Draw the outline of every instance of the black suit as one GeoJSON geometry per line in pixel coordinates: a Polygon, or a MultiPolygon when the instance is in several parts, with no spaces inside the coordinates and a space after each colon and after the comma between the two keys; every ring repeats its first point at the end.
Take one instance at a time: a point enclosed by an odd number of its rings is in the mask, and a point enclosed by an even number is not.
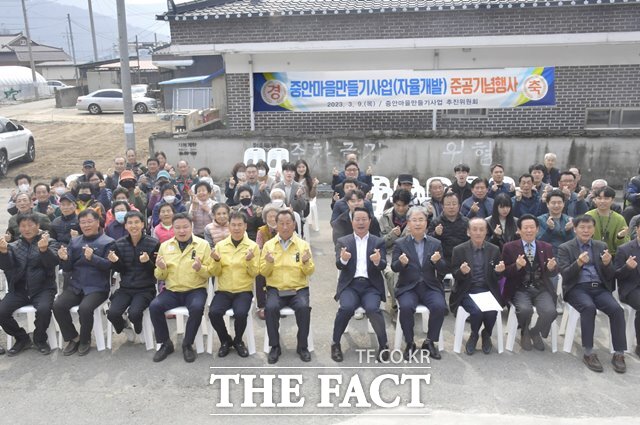
{"type": "MultiPolygon", "coordinates": [[[[640,311],[640,267],[637,266],[633,269],[628,268],[625,263],[630,256],[635,256],[637,262],[640,262],[640,245],[637,239],[635,239],[619,247],[616,253],[615,260],[616,278],[617,278],[620,301],[629,305],[637,311],[640,311]]],[[[636,343],[640,346],[640,313],[636,313],[635,323],[636,335],[636,343]]]]}
{"type": "MultiPolygon", "coordinates": [[[[342,237],[353,233],[353,229],[349,209],[339,216],[336,220],[331,223],[333,229],[332,234],[334,244],[336,244],[338,239],[342,237]]],[[[379,237],[381,236],[380,230],[380,226],[378,220],[372,216],[369,231],[370,234],[379,237]]]]}
{"type": "Polygon", "coordinates": [[[399,273],[395,291],[395,295],[399,303],[400,322],[407,345],[413,343],[414,335],[414,322],[415,311],[418,304],[423,304],[430,310],[427,339],[433,342],[437,341],[444,319],[447,307],[442,283],[437,277],[437,272],[446,273],[447,265],[442,257],[435,265],[431,260],[431,256],[437,251],[443,256],[441,242],[425,234],[424,243],[423,259],[419,258],[414,238],[410,235],[395,240],[392,258],[392,270],[399,273]],[[402,254],[406,255],[410,261],[405,265],[402,264],[399,259],[402,254]]]}
{"type": "Polygon", "coordinates": [[[380,306],[380,302],[386,300],[384,281],[382,272],[387,266],[385,244],[383,238],[368,234],[366,253],[366,276],[356,276],[358,260],[358,255],[355,235],[352,234],[339,238],[336,244],[336,266],[340,271],[335,299],[339,301],[339,307],[334,324],[333,337],[333,343],[338,343],[356,309],[362,305],[376,334],[380,348],[388,344],[384,319],[380,306]],[[341,251],[344,246],[352,256],[344,265],[341,259],[341,251]],[[378,249],[380,254],[380,262],[376,266],[369,257],[378,249]]]}
{"type": "Polygon", "coordinates": [[[451,311],[455,313],[460,305],[470,314],[471,332],[477,335],[483,322],[486,333],[491,333],[497,317],[497,311],[482,312],[468,294],[490,291],[499,304],[503,304],[498,281],[502,274],[493,270],[500,261],[500,253],[499,248],[488,242],[483,242],[484,257],[483,272],[486,288],[476,288],[472,286],[472,278],[473,270],[466,274],[461,273],[460,266],[465,262],[473,269],[473,260],[474,254],[472,241],[470,240],[455,247],[452,254],[452,267],[455,283],[449,299],[451,311]]]}
{"type": "Polygon", "coordinates": [[[582,270],[586,265],[580,267],[577,262],[578,258],[582,252],[581,244],[578,237],[559,246],[558,251],[558,263],[562,274],[564,299],[580,313],[582,338],[582,346],[587,349],[593,348],[593,337],[594,333],[596,309],[603,311],[610,319],[611,332],[614,350],[621,353],[626,349],[625,322],[623,309],[613,297],[612,292],[615,288],[614,279],[615,271],[613,259],[608,265],[604,265],[601,257],[608,244],[595,240],[591,240],[591,247],[589,255],[590,263],[594,265],[596,272],[591,281],[587,282],[580,278],[582,270]]]}

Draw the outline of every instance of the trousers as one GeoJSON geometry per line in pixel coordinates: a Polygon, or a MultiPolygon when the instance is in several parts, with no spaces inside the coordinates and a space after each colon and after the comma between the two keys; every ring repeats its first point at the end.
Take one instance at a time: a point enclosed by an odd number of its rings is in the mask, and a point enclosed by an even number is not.
{"type": "Polygon", "coordinates": [[[200,288],[183,292],[174,292],[165,288],[149,305],[150,317],[152,322],[157,343],[163,344],[170,339],[168,327],[164,312],[180,306],[185,306],[189,312],[189,316],[186,323],[184,336],[182,346],[191,346],[200,327],[207,298],[207,292],[205,288],[200,288]]]}
{"type": "Polygon", "coordinates": [[[280,310],[285,307],[290,307],[295,313],[296,323],[298,328],[297,337],[297,347],[306,349],[310,326],[310,314],[311,308],[309,304],[309,288],[307,287],[298,290],[295,295],[281,297],[278,293],[278,289],[271,287],[267,287],[267,297],[265,307],[265,316],[269,345],[272,347],[280,345],[279,338],[279,332],[280,310]]]}
{"type": "Polygon", "coordinates": [[[109,292],[95,292],[88,294],[77,294],[71,289],[65,289],[55,300],[53,306],[53,313],[58,324],[64,340],[69,342],[79,336],[80,342],[88,344],[91,340],[91,333],[93,326],[94,314],[94,310],[107,300],[109,292]],[[70,309],[77,305],[79,306],[78,312],[80,325],[80,332],[79,335],[72,321],[70,309]]]}
{"type": "Polygon", "coordinates": [[[35,317],[35,328],[33,334],[33,339],[35,343],[42,343],[47,341],[47,335],[46,331],[50,324],[55,293],[55,289],[43,290],[31,297],[23,292],[8,292],[0,302],[0,325],[7,334],[12,336],[18,340],[23,340],[29,337],[24,328],[20,327],[13,315],[14,311],[26,305],[33,305],[36,310],[35,317]]]}

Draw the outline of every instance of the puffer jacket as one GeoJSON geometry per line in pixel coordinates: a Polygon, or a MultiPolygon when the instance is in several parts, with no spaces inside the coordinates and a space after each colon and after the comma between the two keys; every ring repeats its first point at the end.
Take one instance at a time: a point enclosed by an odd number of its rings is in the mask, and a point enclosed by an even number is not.
{"type": "Polygon", "coordinates": [[[83,235],[72,239],[68,247],[68,259],[60,262],[62,269],[67,272],[72,272],[70,288],[77,294],[82,294],[87,295],[96,292],[108,292],[110,288],[110,273],[111,263],[107,258],[109,250],[113,250],[115,240],[102,233],[96,236],[88,237],[83,235]],[[90,262],[85,258],[83,246],[90,246],[94,251],[90,262]]]}

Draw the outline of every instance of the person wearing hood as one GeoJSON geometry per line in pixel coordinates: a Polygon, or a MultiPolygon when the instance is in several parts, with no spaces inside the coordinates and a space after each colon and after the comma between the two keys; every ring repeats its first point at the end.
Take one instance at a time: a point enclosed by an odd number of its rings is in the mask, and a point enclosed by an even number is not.
{"type": "Polygon", "coordinates": [[[172,184],[167,184],[161,188],[162,199],[154,205],[152,212],[152,227],[154,227],[160,223],[159,211],[163,204],[169,204],[173,205],[176,213],[188,212],[185,206],[182,202],[182,200],[177,190],[172,184]]]}

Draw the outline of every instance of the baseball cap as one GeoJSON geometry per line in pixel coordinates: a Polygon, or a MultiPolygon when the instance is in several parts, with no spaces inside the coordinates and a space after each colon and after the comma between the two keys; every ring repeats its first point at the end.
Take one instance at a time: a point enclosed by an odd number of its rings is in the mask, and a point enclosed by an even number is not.
{"type": "Polygon", "coordinates": [[[95,167],[95,162],[92,160],[85,160],[83,163],[83,168],[86,167],[96,168],[95,167]]]}
{"type": "Polygon", "coordinates": [[[400,174],[398,177],[398,184],[407,183],[413,184],[413,176],[410,174],[400,174]]]}

